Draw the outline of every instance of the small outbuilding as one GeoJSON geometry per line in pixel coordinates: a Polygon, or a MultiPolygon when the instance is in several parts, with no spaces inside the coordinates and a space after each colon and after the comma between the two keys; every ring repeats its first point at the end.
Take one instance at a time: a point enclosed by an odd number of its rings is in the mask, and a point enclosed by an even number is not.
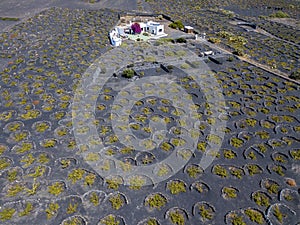
{"type": "Polygon", "coordinates": [[[194,32],[194,28],[190,26],[185,26],[184,29],[185,32],[189,34],[192,34],[194,32]]]}

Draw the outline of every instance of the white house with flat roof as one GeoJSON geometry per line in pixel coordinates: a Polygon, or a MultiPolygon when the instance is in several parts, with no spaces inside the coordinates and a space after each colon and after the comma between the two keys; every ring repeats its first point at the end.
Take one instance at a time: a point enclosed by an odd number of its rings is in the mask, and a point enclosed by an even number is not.
{"type": "MultiPolygon", "coordinates": [[[[164,31],[164,25],[163,25],[158,22],[150,21],[146,21],[148,22],[138,22],[141,28],[141,34],[146,33],[150,34],[145,36],[143,35],[138,37],[141,38],[151,39],[156,39],[167,36],[167,35],[164,31]]],[[[120,26],[120,25],[115,27],[109,34],[110,41],[113,46],[120,46],[122,42],[122,38],[127,38],[131,39],[133,35],[134,36],[131,27],[134,24],[130,21],[128,24],[120,26]]]]}
{"type": "Polygon", "coordinates": [[[144,22],[140,23],[140,26],[142,30],[142,33],[145,32],[149,33],[153,35],[158,35],[158,36],[166,34],[164,32],[164,25],[161,24],[157,22],[149,21],[145,23],[144,22]]]}

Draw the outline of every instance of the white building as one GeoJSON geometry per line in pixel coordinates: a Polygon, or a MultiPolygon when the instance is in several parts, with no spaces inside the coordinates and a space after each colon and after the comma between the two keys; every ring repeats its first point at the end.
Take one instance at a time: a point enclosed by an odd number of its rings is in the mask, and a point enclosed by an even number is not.
{"type": "Polygon", "coordinates": [[[146,23],[140,23],[141,29],[142,29],[142,33],[145,32],[147,32],[153,35],[162,35],[166,34],[164,32],[164,25],[161,24],[157,22],[149,21],[146,23]]]}
{"type": "Polygon", "coordinates": [[[113,46],[120,46],[122,42],[122,39],[121,39],[117,29],[116,28],[110,32],[109,35],[110,41],[113,46]]]}
{"type": "MultiPolygon", "coordinates": [[[[167,36],[167,35],[164,31],[164,25],[160,24],[161,23],[150,21],[146,21],[148,22],[139,22],[139,24],[141,28],[141,33],[148,33],[149,38],[157,39],[163,37],[167,36]]],[[[118,26],[113,29],[109,34],[110,41],[113,46],[120,46],[122,42],[122,38],[129,38],[127,37],[134,33],[133,32],[131,28],[133,24],[131,21],[130,23],[122,26],[118,26]]]]}

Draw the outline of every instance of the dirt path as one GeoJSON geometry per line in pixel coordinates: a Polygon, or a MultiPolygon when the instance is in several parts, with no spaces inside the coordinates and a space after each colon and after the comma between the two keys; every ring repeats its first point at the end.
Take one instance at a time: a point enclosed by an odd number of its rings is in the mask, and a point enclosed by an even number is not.
{"type": "MultiPolygon", "coordinates": [[[[246,57],[237,56],[239,59],[253,65],[264,70],[272,73],[278,76],[288,80],[296,83],[300,85],[300,81],[297,81],[292,79],[288,77],[289,75],[276,69],[273,69],[263,64],[261,64],[254,60],[246,57]]],[[[199,41],[207,45],[212,48],[232,55],[232,52],[229,51],[225,49],[220,46],[214,44],[202,39],[199,39],[199,41]]]]}
{"type": "Polygon", "coordinates": [[[256,32],[272,38],[288,43],[292,45],[300,47],[299,46],[299,45],[290,41],[277,37],[273,35],[265,30],[261,28],[258,28],[254,31],[256,32]]]}

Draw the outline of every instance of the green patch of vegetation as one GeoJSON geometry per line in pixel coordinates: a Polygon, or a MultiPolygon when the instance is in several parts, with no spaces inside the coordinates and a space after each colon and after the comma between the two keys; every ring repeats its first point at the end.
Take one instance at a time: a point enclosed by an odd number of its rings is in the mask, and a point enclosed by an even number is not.
{"type": "Polygon", "coordinates": [[[200,215],[203,221],[211,220],[213,218],[214,214],[214,212],[212,208],[210,207],[204,207],[206,206],[202,204],[202,205],[199,206],[200,215]]]}
{"type": "Polygon", "coordinates": [[[122,77],[128,78],[132,78],[133,77],[135,72],[133,71],[135,70],[129,69],[125,69],[122,73],[122,77]]]}
{"type": "Polygon", "coordinates": [[[212,37],[208,39],[208,41],[214,44],[218,44],[221,43],[221,39],[212,37]]]}
{"type": "Polygon", "coordinates": [[[7,158],[0,158],[0,171],[5,169],[10,166],[11,163],[10,162],[7,158]]]}
{"type": "Polygon", "coordinates": [[[157,172],[157,175],[161,177],[162,176],[163,176],[167,175],[170,171],[170,168],[166,165],[164,164],[160,166],[157,172]]]}
{"type": "Polygon", "coordinates": [[[95,183],[96,175],[93,173],[88,173],[85,177],[84,181],[84,185],[87,186],[91,186],[95,183]]]}
{"type": "Polygon", "coordinates": [[[117,210],[121,208],[125,203],[124,200],[120,194],[118,194],[109,198],[109,202],[110,202],[113,209],[117,210]]]}
{"type": "Polygon", "coordinates": [[[43,176],[43,175],[46,171],[46,167],[44,166],[38,165],[40,166],[36,166],[34,169],[34,172],[33,173],[29,173],[28,176],[31,177],[35,178],[43,176]]]}
{"type": "Polygon", "coordinates": [[[189,166],[186,170],[186,171],[191,178],[197,178],[198,175],[204,171],[200,168],[201,167],[194,165],[189,166]]]}
{"type": "Polygon", "coordinates": [[[120,161],[119,164],[119,165],[124,172],[128,172],[128,171],[132,170],[132,165],[129,161],[125,161],[125,162],[120,161]]]}
{"type": "Polygon", "coordinates": [[[6,196],[11,197],[15,196],[24,190],[24,186],[20,184],[19,185],[18,183],[8,188],[6,196]]]}
{"type": "MultiPolygon", "coordinates": [[[[8,148],[4,145],[0,144],[0,155],[2,155],[7,149],[8,148]]],[[[0,164],[1,164],[1,163],[0,162],[0,164]]]]}
{"type": "Polygon", "coordinates": [[[294,149],[296,150],[292,150],[291,149],[290,154],[294,160],[300,160],[300,149],[294,149]]]}
{"type": "Polygon", "coordinates": [[[220,165],[217,165],[213,167],[213,173],[223,178],[224,178],[228,177],[228,173],[226,169],[220,165]]]}
{"type": "Polygon", "coordinates": [[[157,40],[156,39],[156,44],[159,45],[164,45],[169,43],[173,43],[175,41],[171,38],[161,38],[157,40]]]}
{"type": "Polygon", "coordinates": [[[132,128],[134,130],[140,130],[141,128],[142,127],[138,124],[130,124],[130,128],[132,128]]]}
{"type": "Polygon", "coordinates": [[[235,152],[231,150],[225,149],[224,151],[223,149],[223,154],[226,159],[233,159],[237,157],[235,156],[237,156],[235,152]]]}
{"type": "Polygon", "coordinates": [[[98,161],[100,158],[99,154],[97,153],[90,152],[90,154],[89,152],[85,158],[86,161],[95,162],[93,161],[98,161]]]}
{"type": "Polygon", "coordinates": [[[39,122],[41,123],[37,123],[35,126],[35,130],[40,133],[42,133],[46,131],[48,128],[49,130],[50,125],[48,123],[44,122],[39,122]]]}
{"type": "Polygon", "coordinates": [[[214,134],[209,134],[208,136],[207,134],[206,140],[211,143],[218,145],[221,145],[222,141],[222,139],[218,136],[214,134]]]}
{"type": "Polygon", "coordinates": [[[269,139],[270,137],[270,136],[269,132],[265,131],[259,131],[255,132],[255,135],[257,135],[262,139],[269,139]]]}
{"type": "Polygon", "coordinates": [[[145,56],[144,60],[146,61],[144,62],[156,62],[156,60],[155,56],[145,56]]]}
{"type": "Polygon", "coordinates": [[[161,149],[167,152],[171,150],[172,149],[172,145],[167,142],[163,142],[160,147],[161,149]]]}
{"type": "Polygon", "coordinates": [[[62,225],[82,225],[82,220],[77,217],[73,217],[75,218],[72,218],[66,221],[64,221],[62,225]]]}
{"type": "Polygon", "coordinates": [[[35,119],[41,114],[40,111],[32,109],[30,110],[29,110],[25,113],[20,115],[21,118],[25,120],[35,119]]]}
{"type": "Polygon", "coordinates": [[[257,124],[257,120],[251,118],[247,118],[246,121],[246,122],[249,126],[253,127],[257,124]]]}
{"type": "Polygon", "coordinates": [[[17,153],[20,154],[24,153],[31,150],[33,148],[33,144],[29,142],[22,142],[21,146],[17,149],[17,153]]]}
{"type": "Polygon", "coordinates": [[[184,192],[186,192],[186,187],[184,182],[183,181],[175,180],[176,181],[172,181],[167,184],[167,188],[170,190],[171,194],[176,194],[174,195],[184,192]]]}
{"type": "Polygon", "coordinates": [[[261,192],[257,192],[253,194],[253,199],[256,204],[260,206],[268,207],[270,204],[268,196],[265,193],[261,192]]]}
{"type": "Polygon", "coordinates": [[[54,139],[47,139],[46,141],[45,139],[41,145],[45,148],[50,148],[54,147],[57,143],[58,142],[54,139]]]}
{"type": "Polygon", "coordinates": [[[243,143],[244,144],[243,140],[235,137],[234,137],[230,139],[230,143],[233,147],[238,148],[242,147],[243,143]]]}
{"type": "Polygon", "coordinates": [[[191,158],[192,156],[192,152],[191,151],[187,149],[182,149],[184,150],[180,150],[176,153],[178,153],[178,157],[179,156],[185,160],[187,160],[191,158]]]}
{"type": "Polygon", "coordinates": [[[152,218],[149,218],[146,222],[147,225],[159,225],[156,219],[152,218]]]}
{"type": "Polygon", "coordinates": [[[32,204],[33,203],[27,202],[23,211],[21,211],[18,215],[21,217],[29,215],[33,210],[34,208],[32,204]]]}
{"type": "Polygon", "coordinates": [[[98,194],[96,192],[92,192],[90,196],[89,200],[94,206],[98,206],[100,204],[100,200],[98,194]]]}
{"type": "Polygon", "coordinates": [[[269,17],[274,18],[289,18],[290,17],[287,13],[280,11],[278,11],[270,15],[269,16],[269,17]]]}
{"type": "Polygon", "coordinates": [[[12,218],[16,211],[14,208],[6,208],[1,211],[0,212],[0,220],[2,221],[6,221],[12,219],[12,218]]]}
{"type": "Polygon", "coordinates": [[[241,179],[244,173],[242,169],[237,168],[233,167],[230,167],[229,170],[230,170],[230,174],[234,176],[239,179],[241,179]]]}
{"type": "Polygon", "coordinates": [[[258,150],[262,153],[265,153],[267,150],[267,148],[265,144],[263,143],[261,143],[257,145],[258,150]]]}
{"type": "Polygon", "coordinates": [[[14,169],[7,172],[7,180],[10,182],[12,182],[16,180],[17,179],[18,171],[17,169],[14,169]]]}
{"type": "Polygon", "coordinates": [[[207,143],[203,141],[201,143],[200,141],[197,145],[197,149],[200,151],[205,152],[205,151],[207,147],[207,143]]]}
{"type": "Polygon", "coordinates": [[[167,199],[165,197],[158,193],[154,193],[156,194],[153,194],[149,197],[146,199],[145,204],[145,205],[150,207],[151,208],[161,209],[161,207],[165,206],[167,202],[167,199]]]}
{"type": "Polygon", "coordinates": [[[108,188],[111,189],[117,190],[122,183],[123,183],[122,179],[118,177],[113,177],[115,178],[107,179],[105,181],[106,183],[108,188]]]}
{"type": "Polygon", "coordinates": [[[240,49],[243,45],[247,44],[247,40],[242,36],[239,36],[229,32],[225,31],[221,31],[217,33],[218,36],[224,38],[226,38],[228,42],[229,43],[234,47],[237,49],[240,49]]]}
{"type": "Polygon", "coordinates": [[[119,225],[120,223],[115,216],[110,214],[111,215],[109,215],[104,218],[100,220],[100,223],[106,225],[119,225]]]}
{"type": "Polygon", "coordinates": [[[277,189],[279,189],[279,185],[276,183],[267,181],[265,184],[265,187],[270,194],[277,194],[279,190],[277,189]]]}
{"type": "Polygon", "coordinates": [[[247,225],[243,220],[243,218],[242,217],[237,215],[233,213],[230,215],[232,219],[231,222],[232,225],[247,225]]]}
{"type": "Polygon", "coordinates": [[[48,187],[48,192],[53,195],[57,196],[61,194],[64,189],[64,184],[61,182],[55,182],[55,183],[48,187]]]}
{"type": "Polygon", "coordinates": [[[146,184],[146,182],[145,178],[144,178],[140,176],[136,176],[132,177],[129,181],[130,185],[129,188],[133,190],[140,190],[142,186],[146,184]]]}
{"type": "Polygon", "coordinates": [[[127,147],[124,147],[121,149],[120,150],[121,153],[124,154],[131,154],[134,150],[134,148],[130,146],[125,146],[127,147]]]}
{"type": "Polygon", "coordinates": [[[181,212],[177,211],[173,211],[175,212],[170,212],[169,216],[172,223],[178,225],[183,225],[185,224],[185,220],[184,216],[181,212]]]}
{"type": "Polygon", "coordinates": [[[237,196],[237,190],[231,187],[224,187],[222,191],[224,196],[224,197],[228,199],[229,198],[236,198],[237,196]]]}
{"type": "Polygon", "coordinates": [[[54,215],[58,213],[58,209],[60,208],[58,204],[56,203],[50,203],[48,207],[48,208],[45,209],[46,215],[48,220],[52,218],[54,215]]]}
{"type": "Polygon", "coordinates": [[[182,21],[178,20],[176,21],[172,22],[174,23],[169,24],[169,27],[175,29],[179,29],[180,30],[184,29],[184,25],[183,25],[182,21]]]}
{"type": "Polygon", "coordinates": [[[258,166],[254,164],[249,164],[247,165],[246,166],[246,167],[250,176],[252,176],[256,174],[258,174],[262,172],[259,166],[258,166]]]}
{"type": "Polygon", "coordinates": [[[233,52],[231,52],[235,55],[240,56],[244,56],[245,54],[244,50],[241,48],[235,48],[233,52]]]}
{"type": "Polygon", "coordinates": [[[284,173],[284,170],[282,166],[278,165],[274,165],[272,168],[272,171],[276,172],[278,175],[282,176],[286,175],[284,173]]]}
{"type": "Polygon", "coordinates": [[[256,160],[257,159],[256,155],[254,151],[252,151],[248,153],[247,156],[249,158],[253,160],[256,160]]]}
{"type": "Polygon", "coordinates": [[[39,155],[38,163],[39,162],[43,164],[45,164],[49,162],[50,160],[46,153],[43,153],[39,155]]]}
{"type": "Polygon", "coordinates": [[[284,196],[284,199],[288,201],[292,201],[294,199],[292,195],[289,193],[284,193],[283,198],[284,196]]]}
{"type": "Polygon", "coordinates": [[[71,162],[71,160],[69,159],[62,159],[60,162],[61,168],[64,169],[70,166],[71,162]]]}
{"type": "Polygon", "coordinates": [[[286,215],[281,212],[279,206],[278,205],[274,206],[273,214],[282,225],[284,217],[286,217],[286,215]]]}
{"type": "Polygon", "coordinates": [[[258,224],[263,224],[264,222],[264,218],[262,213],[256,210],[252,209],[247,209],[246,208],[245,213],[249,218],[252,221],[258,224]]]}
{"type": "Polygon", "coordinates": [[[36,178],[34,178],[34,182],[33,182],[31,190],[30,188],[25,188],[26,193],[30,196],[33,195],[35,195],[37,191],[40,186],[40,183],[38,182],[36,182],[36,178]]]}
{"type": "Polygon", "coordinates": [[[204,191],[207,190],[207,187],[202,183],[197,182],[194,187],[195,187],[196,190],[200,193],[206,192],[204,191]]]}
{"type": "Polygon", "coordinates": [[[73,184],[77,182],[77,181],[82,179],[84,174],[85,174],[85,171],[83,169],[79,168],[80,169],[75,169],[71,172],[70,172],[68,176],[68,180],[72,180],[71,181],[73,184]]]}

